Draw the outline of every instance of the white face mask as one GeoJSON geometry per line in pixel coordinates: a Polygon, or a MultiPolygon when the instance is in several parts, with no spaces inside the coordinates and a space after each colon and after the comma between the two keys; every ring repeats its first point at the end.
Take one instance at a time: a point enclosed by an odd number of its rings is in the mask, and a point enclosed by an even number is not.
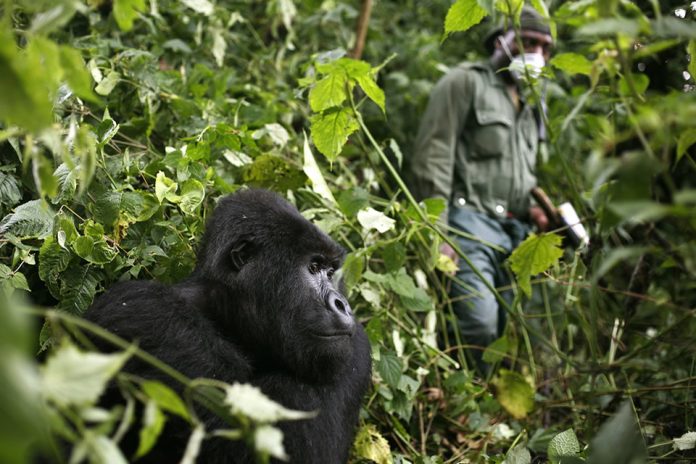
{"type": "Polygon", "coordinates": [[[509,70],[515,79],[518,80],[525,78],[528,73],[531,78],[535,79],[540,76],[542,69],[545,65],[545,61],[544,56],[538,53],[524,53],[526,54],[516,56],[510,61],[509,70]]]}

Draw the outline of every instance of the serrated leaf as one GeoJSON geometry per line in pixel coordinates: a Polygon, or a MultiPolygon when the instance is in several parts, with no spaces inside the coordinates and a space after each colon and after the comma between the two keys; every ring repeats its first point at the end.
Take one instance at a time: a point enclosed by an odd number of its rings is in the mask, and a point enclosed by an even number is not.
{"type": "Polygon", "coordinates": [[[355,455],[361,458],[373,461],[377,464],[391,464],[393,461],[390,447],[387,441],[377,430],[374,424],[365,424],[359,430],[354,441],[353,449],[355,455]]]}
{"type": "Polygon", "coordinates": [[[59,283],[60,274],[68,268],[72,255],[70,251],[61,247],[53,238],[49,236],[45,240],[40,249],[39,254],[39,276],[42,281],[46,283],[52,295],[56,298],[60,296],[59,291],[59,283]]]}
{"type": "Polygon", "coordinates": [[[522,375],[516,372],[510,371],[505,369],[501,369],[498,376],[492,382],[496,390],[496,398],[503,408],[513,417],[517,419],[521,419],[527,416],[534,408],[534,390],[522,375]]]}
{"type": "Polygon", "coordinates": [[[365,93],[373,102],[379,106],[383,113],[386,113],[385,104],[385,95],[383,91],[369,74],[358,76],[357,80],[358,84],[365,93]]]}
{"type": "Polygon", "coordinates": [[[450,33],[465,31],[477,24],[487,16],[487,11],[479,5],[476,0],[457,0],[448,10],[445,20],[445,39],[450,33]]]}
{"type": "Polygon", "coordinates": [[[402,362],[397,356],[389,352],[382,351],[379,359],[376,364],[377,371],[385,382],[392,388],[398,388],[400,379],[402,375],[402,362]]]}
{"type": "Polygon", "coordinates": [[[557,263],[560,258],[563,254],[563,250],[559,247],[563,239],[560,236],[553,233],[538,235],[533,233],[514,250],[509,259],[511,267],[516,276],[521,289],[528,295],[531,295],[531,285],[530,280],[532,276],[545,271],[557,263]]]}
{"type": "Polygon", "coordinates": [[[554,436],[549,443],[547,451],[548,457],[552,464],[558,464],[560,461],[559,457],[574,456],[580,452],[581,448],[575,433],[572,429],[568,429],[554,436]]]}
{"type": "Polygon", "coordinates": [[[181,193],[181,197],[179,205],[182,211],[186,214],[191,215],[195,215],[198,207],[200,206],[204,199],[205,195],[205,187],[201,182],[195,179],[189,179],[182,184],[181,193]]]}
{"type": "Polygon", "coordinates": [[[352,133],[359,129],[359,125],[350,108],[341,108],[343,109],[331,110],[312,116],[310,120],[311,124],[311,137],[317,149],[330,161],[335,160],[340,153],[348,138],[352,133]]]}
{"type": "Polygon", "coordinates": [[[190,416],[184,403],[176,392],[162,383],[157,381],[148,380],[143,382],[141,386],[142,389],[148,397],[154,401],[159,407],[169,412],[177,415],[187,420],[190,420],[190,416]]]}
{"type": "Polygon", "coordinates": [[[259,388],[255,386],[247,384],[234,383],[233,385],[225,387],[225,404],[229,405],[230,409],[233,414],[241,414],[258,422],[265,423],[276,422],[282,420],[295,420],[311,418],[316,416],[316,413],[312,411],[299,411],[286,408],[263,394],[259,388]]]}
{"type": "Polygon", "coordinates": [[[347,98],[347,90],[348,75],[340,68],[327,75],[316,83],[309,93],[309,101],[311,109],[315,112],[321,112],[327,109],[340,106],[347,98]]]}
{"type": "Polygon", "coordinates": [[[129,355],[125,353],[109,354],[109,355],[91,352],[81,352],[74,345],[64,344],[51,355],[41,370],[42,391],[47,399],[61,406],[84,406],[93,405],[102,394],[108,381],[125,363],[129,355]]]}
{"type": "Polygon", "coordinates": [[[52,231],[55,214],[46,202],[42,200],[31,200],[15,208],[14,212],[6,216],[0,223],[0,234],[11,234],[23,239],[30,238],[36,238],[43,239],[50,235],[52,231]]]}
{"type": "Polygon", "coordinates": [[[0,171],[0,205],[13,206],[20,202],[22,197],[18,180],[13,175],[0,171]]]}
{"type": "Polygon", "coordinates": [[[376,210],[370,207],[359,211],[357,215],[357,220],[365,230],[376,230],[381,234],[394,229],[396,221],[390,218],[383,213],[376,210]]]}
{"type": "Polygon", "coordinates": [[[147,402],[143,415],[143,426],[140,431],[138,448],[135,454],[135,459],[139,458],[147,454],[155,444],[163,429],[166,421],[166,417],[158,407],[155,401],[151,400],[147,402]]]}
{"type": "Polygon", "coordinates": [[[320,196],[327,200],[332,204],[336,205],[336,201],[330,190],[311,150],[306,134],[303,134],[304,138],[303,149],[303,155],[304,159],[303,166],[303,170],[312,184],[312,190],[320,196]]]}
{"type": "Polygon", "coordinates": [[[550,61],[551,65],[570,75],[577,74],[590,75],[592,68],[592,63],[585,56],[575,53],[564,53],[554,56],[550,61]]]}
{"type": "Polygon", "coordinates": [[[113,15],[119,27],[123,31],[129,31],[133,26],[134,21],[137,16],[138,12],[143,12],[145,9],[145,0],[114,0],[113,5],[113,15]]]}
{"type": "Polygon", "coordinates": [[[58,309],[66,311],[71,314],[81,315],[89,306],[93,301],[99,279],[100,276],[88,265],[82,267],[72,266],[61,275],[60,288],[60,295],[58,309]]]}
{"type": "Polygon", "coordinates": [[[73,248],[76,254],[90,263],[102,265],[111,262],[118,254],[116,250],[109,246],[107,242],[103,239],[99,240],[89,236],[83,236],[76,239],[73,244],[73,248]]]}

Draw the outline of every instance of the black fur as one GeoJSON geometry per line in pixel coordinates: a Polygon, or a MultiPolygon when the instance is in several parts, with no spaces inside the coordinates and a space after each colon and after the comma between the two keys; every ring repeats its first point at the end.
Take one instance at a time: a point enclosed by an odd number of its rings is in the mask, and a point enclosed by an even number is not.
{"type": "MultiPolygon", "coordinates": [[[[354,436],[361,400],[369,385],[371,368],[369,343],[361,326],[355,322],[347,302],[331,278],[332,272],[340,267],[344,253],[336,243],[300,215],[296,209],[275,194],[259,190],[246,190],[221,199],[207,227],[194,273],[182,283],[171,286],[145,281],[120,283],[102,295],[86,313],[86,317],[125,339],[136,341],[140,347],[192,378],[206,377],[229,382],[246,382],[259,386],[264,393],[288,408],[320,412],[316,418],[279,424],[284,433],[284,445],[293,463],[326,464],[346,462],[354,436]]],[[[154,450],[138,462],[179,462],[191,430],[184,422],[171,419],[154,450]]],[[[253,454],[242,443],[216,438],[204,440],[198,463],[253,463],[253,454]]],[[[155,369],[135,360],[126,366],[126,371],[143,377],[161,380],[180,390],[177,385],[155,369]]],[[[224,424],[210,413],[204,417],[208,430],[224,424]]]]}

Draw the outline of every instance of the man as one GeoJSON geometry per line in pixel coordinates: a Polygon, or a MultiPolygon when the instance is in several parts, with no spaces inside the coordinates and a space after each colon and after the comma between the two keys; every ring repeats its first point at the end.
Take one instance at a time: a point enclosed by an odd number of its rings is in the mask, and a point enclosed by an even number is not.
{"type": "MultiPolygon", "coordinates": [[[[548,25],[535,10],[525,6],[521,12],[519,38],[514,29],[497,28],[489,37],[490,60],[479,63],[463,63],[448,72],[435,86],[422,120],[410,166],[411,189],[417,198],[440,197],[447,201],[448,207],[442,218],[445,223],[475,238],[457,237],[459,248],[494,287],[506,286],[510,282],[503,265],[504,260],[527,234],[532,223],[544,230],[549,222],[541,209],[531,204],[530,191],[536,185],[535,166],[541,123],[534,110],[521,96],[520,81],[530,74],[538,73],[550,56],[552,39],[548,25]]],[[[488,368],[481,360],[483,349],[500,336],[505,324],[505,312],[494,295],[467,264],[461,262],[450,293],[459,331],[465,343],[477,347],[470,351],[480,369],[485,372],[488,368]]],[[[440,251],[458,263],[458,257],[450,245],[444,244],[440,251]]]]}

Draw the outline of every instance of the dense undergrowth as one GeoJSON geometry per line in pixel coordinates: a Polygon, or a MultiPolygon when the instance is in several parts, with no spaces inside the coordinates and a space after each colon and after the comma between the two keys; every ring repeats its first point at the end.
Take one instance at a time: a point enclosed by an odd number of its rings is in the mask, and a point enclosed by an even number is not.
{"type": "MultiPolygon", "coordinates": [[[[539,162],[542,185],[556,202],[571,200],[592,237],[588,249],[559,248],[556,234],[534,236],[516,254],[515,295],[506,332],[484,355],[498,367],[488,379],[477,378],[468,368],[462,345],[441,331],[451,313],[446,295],[448,262],[436,252],[444,236],[432,225],[442,202],[414,203],[399,176],[431,87],[444,70],[464,59],[482,59],[487,22],[475,26],[473,18],[514,12],[518,1],[378,1],[373,6],[362,60],[350,59],[361,4],[357,1],[61,0],[5,0],[0,6],[0,273],[4,302],[0,311],[0,462],[19,463],[57,436],[74,444],[72,462],[125,462],[114,444],[122,436],[135,403],[144,403],[150,414],[141,433],[141,455],[156,440],[168,415],[177,414],[192,421],[189,463],[195,458],[195,444],[205,433],[187,411],[191,404],[156,382],[142,382],[117,373],[127,356],[142,354],[124,345],[123,354],[106,356],[88,351],[81,333],[99,331],[78,318],[97,294],[118,280],[152,279],[173,283],[189,274],[205,219],[219,197],[248,184],[283,192],[310,219],[350,251],[342,273],[356,317],[366,326],[373,347],[374,385],[364,404],[352,462],[589,462],[596,463],[692,462],[695,444],[696,324],[696,73],[696,11],[690,2],[595,0],[529,2],[551,18],[557,38],[556,54],[540,79],[526,89],[531,102],[546,97],[548,140],[539,162]],[[109,412],[93,406],[106,381],[115,375],[131,394],[130,403],[109,412]]],[[[283,453],[271,427],[238,411],[229,437],[256,441],[261,461],[283,453]]],[[[232,390],[246,404],[265,400],[253,392],[232,390]]],[[[202,381],[189,385],[191,391],[209,385],[202,381]]]]}

